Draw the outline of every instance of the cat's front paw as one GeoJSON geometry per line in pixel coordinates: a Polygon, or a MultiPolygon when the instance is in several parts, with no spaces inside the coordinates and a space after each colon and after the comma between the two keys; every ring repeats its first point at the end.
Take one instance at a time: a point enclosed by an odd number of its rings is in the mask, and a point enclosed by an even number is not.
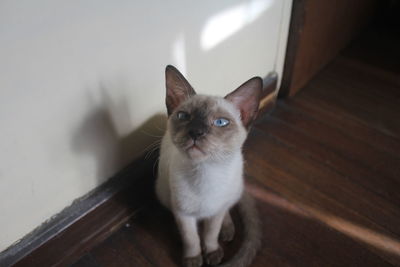
{"type": "Polygon", "coordinates": [[[203,264],[203,259],[201,253],[200,255],[193,257],[187,257],[183,258],[183,267],[201,267],[203,264]]]}
{"type": "Polygon", "coordinates": [[[233,240],[235,233],[235,228],[233,223],[229,223],[231,224],[222,225],[221,231],[219,235],[219,239],[223,242],[228,242],[233,240]]]}
{"type": "Polygon", "coordinates": [[[211,266],[217,265],[221,262],[224,255],[223,249],[220,246],[218,249],[212,252],[206,254],[205,257],[205,262],[209,265],[213,265],[211,266]]]}

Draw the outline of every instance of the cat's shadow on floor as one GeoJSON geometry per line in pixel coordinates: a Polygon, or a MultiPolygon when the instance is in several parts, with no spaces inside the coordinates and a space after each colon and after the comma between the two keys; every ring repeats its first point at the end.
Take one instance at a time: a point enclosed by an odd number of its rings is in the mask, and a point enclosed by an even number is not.
{"type": "MultiPolygon", "coordinates": [[[[158,266],[180,266],[182,259],[183,248],[180,235],[178,229],[171,212],[159,204],[157,200],[153,199],[146,206],[135,218],[131,219],[130,226],[128,229],[123,229],[126,235],[141,251],[147,258],[152,259],[153,263],[158,266]]],[[[233,241],[228,243],[220,243],[224,249],[224,262],[230,259],[237,251],[243,239],[242,223],[239,217],[237,208],[233,208],[232,215],[236,229],[235,237],[233,241]]],[[[202,233],[202,224],[200,223],[199,233],[202,233]]]]}

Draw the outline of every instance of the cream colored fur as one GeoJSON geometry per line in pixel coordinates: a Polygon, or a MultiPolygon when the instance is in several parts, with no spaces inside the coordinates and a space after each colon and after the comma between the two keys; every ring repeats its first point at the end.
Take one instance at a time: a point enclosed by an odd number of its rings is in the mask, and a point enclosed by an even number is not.
{"type": "Polygon", "coordinates": [[[197,95],[185,78],[173,66],[167,66],[166,71],[166,79],[167,91],[166,101],[169,118],[166,132],[162,140],[158,173],[158,177],[156,181],[156,194],[161,203],[170,210],[173,214],[181,234],[184,247],[184,257],[183,266],[188,267],[197,267],[203,265],[203,259],[207,264],[215,265],[221,262],[223,255],[223,251],[219,244],[219,237],[228,241],[233,238],[234,228],[229,212],[232,207],[239,202],[239,208],[244,224],[245,235],[242,247],[228,266],[247,266],[253,258],[260,244],[260,225],[254,203],[251,197],[244,193],[242,146],[247,136],[247,129],[257,114],[262,83],[261,78],[252,78],[224,98],[212,96],[197,95]],[[224,118],[230,123],[223,127],[213,124],[217,118],[224,118]],[[199,221],[204,223],[203,234],[199,236],[198,225],[199,221]]]}
{"type": "Polygon", "coordinates": [[[216,225],[207,233],[205,233],[205,248],[207,253],[218,249],[218,236],[221,226],[223,218],[232,206],[238,202],[242,194],[243,188],[243,160],[241,151],[241,147],[246,137],[246,129],[241,125],[239,113],[233,104],[220,97],[219,102],[228,107],[226,110],[230,110],[232,117],[236,118],[238,125],[240,125],[240,129],[237,133],[237,142],[233,153],[209,158],[200,162],[196,159],[191,159],[184,153],[179,150],[172,142],[171,134],[168,129],[162,141],[161,148],[158,177],[156,185],[157,196],[163,205],[170,209],[176,218],[178,223],[181,227],[182,235],[185,236],[185,251],[184,253],[186,257],[195,257],[201,253],[197,229],[195,222],[204,219],[209,219],[216,225]]]}

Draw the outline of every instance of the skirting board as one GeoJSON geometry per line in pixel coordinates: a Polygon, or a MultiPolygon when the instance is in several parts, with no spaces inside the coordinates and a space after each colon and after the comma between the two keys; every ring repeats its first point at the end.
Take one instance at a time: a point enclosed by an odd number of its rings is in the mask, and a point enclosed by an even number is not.
{"type": "Polygon", "coordinates": [[[124,169],[108,181],[83,197],[75,201],[71,205],[27,235],[20,241],[6,250],[0,253],[0,266],[42,266],[67,265],[79,258],[82,252],[108,237],[117,228],[132,217],[152,195],[150,188],[154,178],[154,166],[158,155],[156,151],[150,157],[139,159],[124,169]]]}
{"type": "MultiPolygon", "coordinates": [[[[76,201],[71,205],[27,235],[19,242],[0,253],[0,266],[65,266],[73,263],[87,251],[105,239],[139,212],[148,203],[154,199],[153,184],[154,184],[158,151],[156,151],[149,157],[142,157],[124,169],[108,181],[91,192],[76,201]]],[[[262,79],[264,85],[258,118],[271,111],[275,105],[276,97],[275,91],[277,82],[277,76],[273,74],[262,79]]]]}

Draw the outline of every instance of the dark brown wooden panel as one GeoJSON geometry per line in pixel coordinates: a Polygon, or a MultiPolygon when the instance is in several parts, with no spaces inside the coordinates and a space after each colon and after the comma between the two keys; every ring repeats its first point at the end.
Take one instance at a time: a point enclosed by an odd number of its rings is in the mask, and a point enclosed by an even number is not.
{"type": "Polygon", "coordinates": [[[308,0],[295,0],[293,4],[292,20],[290,29],[288,45],[282,84],[280,94],[283,96],[292,96],[307,84],[312,78],[319,71],[339,53],[349,42],[355,38],[368,23],[372,19],[377,2],[374,0],[354,0],[350,1],[346,0],[332,1],[308,0]]]}
{"type": "MultiPolygon", "coordinates": [[[[400,236],[400,226],[398,225],[400,218],[400,210],[397,206],[383,200],[375,194],[355,183],[331,169],[326,167],[303,154],[302,152],[279,141],[276,138],[258,133],[254,131],[255,138],[249,140],[249,145],[248,154],[251,159],[248,164],[252,164],[252,160],[255,162],[260,162],[256,158],[263,154],[262,161],[268,162],[268,168],[277,168],[281,175],[280,179],[289,179],[285,182],[285,186],[306,192],[318,192],[314,195],[311,194],[306,198],[311,199],[317,198],[314,203],[325,210],[332,210],[332,212],[339,212],[342,217],[361,224],[367,223],[367,226],[380,231],[388,231],[396,233],[400,236]],[[354,216],[352,210],[358,211],[361,216],[354,216]],[[285,158],[288,162],[279,162],[281,158],[285,158]],[[346,203],[345,208],[340,208],[343,203],[346,203]],[[270,151],[268,155],[264,155],[266,150],[270,151]],[[301,186],[304,190],[300,190],[301,186]]],[[[249,168],[250,172],[259,168],[249,168]]]]}
{"type": "Polygon", "coordinates": [[[396,189],[399,187],[399,183],[390,179],[383,179],[380,173],[371,171],[368,167],[355,161],[348,160],[337,153],[329,149],[323,144],[317,142],[311,137],[277,118],[272,117],[267,119],[265,124],[259,126],[259,128],[271,135],[273,135],[278,141],[283,142],[288,146],[303,154],[305,158],[308,157],[344,177],[343,178],[372,192],[400,206],[400,192],[396,189]]]}
{"type": "MultiPolygon", "coordinates": [[[[365,215],[369,210],[362,210],[362,207],[348,206],[346,200],[341,199],[342,193],[340,187],[338,193],[334,190],[329,192],[321,190],[312,185],[309,185],[309,181],[304,179],[308,172],[297,174],[290,173],[288,170],[285,170],[274,161],[268,162],[264,154],[261,160],[259,156],[249,152],[247,153],[248,165],[248,173],[257,180],[280,194],[282,198],[288,200],[311,217],[345,234],[356,242],[361,244],[366,250],[378,255],[390,263],[400,264],[400,259],[398,255],[400,247],[399,246],[398,237],[394,235],[383,226],[376,224],[375,220],[380,218],[369,218],[365,215]],[[388,239],[392,241],[389,246],[395,246],[395,251],[388,251],[381,247],[385,244],[375,242],[377,238],[388,239]],[[368,233],[373,233],[371,239],[358,241],[368,233]]],[[[272,151],[268,150],[272,157],[280,158],[281,154],[275,154],[276,150],[272,151]]],[[[339,255],[340,258],[347,257],[351,258],[354,254],[349,250],[350,255],[339,255]]],[[[316,239],[318,237],[311,235],[307,238],[316,239]]],[[[333,263],[336,263],[336,259],[332,259],[333,263]]],[[[315,252],[307,250],[310,254],[315,252]]],[[[349,262],[347,266],[353,266],[349,262]]],[[[324,179],[322,176],[317,178],[324,179]]],[[[358,196],[360,199],[364,196],[358,196]]]]}
{"type": "MultiPolygon", "coordinates": [[[[268,180],[265,174],[258,173],[252,173],[258,176],[258,178],[249,177],[251,181],[252,179],[262,180],[263,185],[256,183],[251,183],[251,190],[258,199],[259,203],[260,215],[264,222],[263,245],[263,251],[270,251],[279,256],[283,259],[282,263],[286,263],[292,266],[388,266],[391,265],[378,256],[374,255],[370,251],[347,236],[336,231],[314,219],[312,214],[311,214],[296,202],[292,202],[280,193],[275,192],[269,189],[268,180]]],[[[278,261],[276,265],[269,263],[261,254],[255,261],[254,266],[281,266],[278,261]]]]}
{"type": "Polygon", "coordinates": [[[324,144],[328,149],[336,152],[349,160],[356,161],[360,164],[367,166],[373,171],[380,173],[386,177],[394,180],[398,180],[400,176],[400,159],[393,157],[389,154],[376,149],[372,146],[359,140],[357,137],[347,133],[336,130],[334,126],[329,125],[329,122],[321,123],[310,116],[291,109],[284,105],[279,109],[273,115],[301,131],[306,133],[317,142],[324,144]]]}
{"type": "Polygon", "coordinates": [[[313,98],[299,97],[297,98],[293,98],[283,103],[293,109],[297,112],[305,113],[322,123],[326,123],[344,133],[351,133],[352,136],[356,136],[359,140],[372,146],[376,149],[387,152],[394,157],[400,157],[400,145],[397,139],[378,130],[365,123],[360,119],[356,117],[351,113],[346,112],[342,109],[336,107],[330,104],[326,104],[313,98]]]}
{"type": "Polygon", "coordinates": [[[90,253],[96,262],[100,262],[102,265],[119,267],[138,266],[148,267],[153,265],[141,252],[135,244],[131,242],[128,238],[126,229],[122,227],[122,229],[114,234],[90,253]]]}

